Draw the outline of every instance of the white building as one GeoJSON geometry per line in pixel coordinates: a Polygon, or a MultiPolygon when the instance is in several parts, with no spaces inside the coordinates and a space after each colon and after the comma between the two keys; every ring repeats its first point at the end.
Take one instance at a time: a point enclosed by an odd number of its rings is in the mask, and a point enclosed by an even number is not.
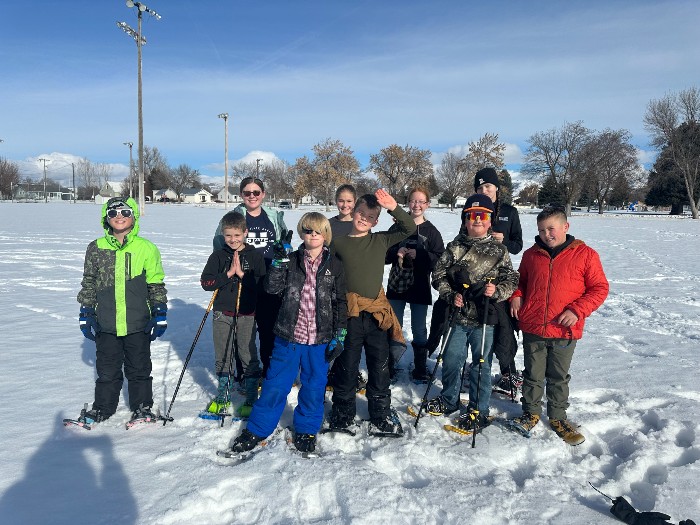
{"type": "Polygon", "coordinates": [[[213,195],[208,191],[202,188],[199,189],[195,188],[187,188],[182,191],[181,196],[183,202],[188,203],[211,203],[213,195]]]}

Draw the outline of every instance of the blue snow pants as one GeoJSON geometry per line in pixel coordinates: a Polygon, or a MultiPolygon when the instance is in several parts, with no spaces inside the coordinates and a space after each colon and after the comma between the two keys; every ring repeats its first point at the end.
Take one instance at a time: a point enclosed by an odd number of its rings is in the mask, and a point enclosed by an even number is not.
{"type": "Polygon", "coordinates": [[[255,435],[263,438],[272,434],[280,419],[296,376],[300,372],[301,385],[298,396],[298,403],[294,411],[293,424],[296,433],[317,434],[323,422],[325,393],[329,365],[325,360],[325,351],[327,344],[309,345],[291,342],[276,336],[270,362],[259,399],[255,402],[246,428],[255,435]]]}

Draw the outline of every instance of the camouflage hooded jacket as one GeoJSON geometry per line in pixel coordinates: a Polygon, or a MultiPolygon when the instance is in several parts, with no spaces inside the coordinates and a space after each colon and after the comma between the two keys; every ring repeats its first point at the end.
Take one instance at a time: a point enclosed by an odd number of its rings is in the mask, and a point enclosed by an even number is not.
{"type": "Polygon", "coordinates": [[[133,198],[122,199],[133,210],[134,225],[122,244],[113,236],[107,222],[107,208],[112,199],[102,206],[101,223],[106,234],[88,245],[85,257],[83,278],[77,300],[83,306],[96,308],[98,322],[103,332],[114,334],[121,336],[143,330],[151,317],[151,308],[155,303],[167,304],[166,288],[163,281],[164,275],[159,250],[153,243],[138,236],[139,228],[139,214],[137,204],[133,198]]]}
{"type": "MultiPolygon", "coordinates": [[[[448,244],[446,249],[440,257],[433,272],[432,286],[439,292],[440,298],[452,305],[461,284],[453,282],[453,276],[460,270],[465,269],[468,274],[469,284],[484,283],[487,278],[493,278],[493,282],[496,286],[496,290],[490,301],[497,302],[508,299],[517,288],[519,277],[518,272],[513,269],[509,254],[505,245],[494,241],[490,235],[482,238],[473,238],[461,232],[453,241],[448,244]]],[[[476,303],[468,300],[458,313],[457,322],[462,325],[479,326],[482,322],[482,318],[478,312],[476,303]]]]}

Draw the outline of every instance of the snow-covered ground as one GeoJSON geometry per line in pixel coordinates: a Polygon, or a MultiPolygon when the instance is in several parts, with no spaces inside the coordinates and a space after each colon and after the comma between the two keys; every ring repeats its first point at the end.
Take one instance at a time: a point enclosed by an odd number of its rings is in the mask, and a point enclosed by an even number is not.
{"type": "MultiPolygon", "coordinates": [[[[700,475],[700,389],[697,377],[700,346],[700,222],[659,216],[574,215],[570,232],[599,250],[611,286],[608,300],[589,320],[572,365],[570,418],[581,424],[587,442],[572,449],[541,423],[530,440],[492,425],[475,442],[442,431],[443,418],[423,418],[416,432],[404,408],[420,399],[425,389],[407,381],[408,370],[391,390],[407,434],[401,440],[323,435],[319,440],[324,456],[315,460],[301,459],[278,438],[251,461],[232,467],[214,455],[239,432],[241,423],[219,425],[196,417],[215,390],[210,322],[205,326],[172,411],[173,423],[123,430],[130,413],[123,401],[115,417],[89,431],[62,427],[61,418],[77,416],[84,402],[92,402],[95,347],[77,329],[77,299],[86,244],[101,234],[98,205],[64,203],[0,203],[0,298],[3,346],[0,355],[0,416],[6,427],[0,438],[0,520],[3,524],[134,523],[145,524],[350,523],[613,524],[608,502],[589,487],[588,480],[613,497],[624,494],[639,510],[658,510],[672,515],[673,521],[700,517],[697,494],[700,475]]],[[[211,237],[223,208],[149,204],[141,223],[141,234],[160,246],[169,296],[169,329],[152,347],[154,392],[158,407],[165,412],[211,295],[199,287],[199,276],[211,248],[211,237]]],[[[427,211],[448,242],[457,232],[459,216],[446,210],[427,211]]],[[[492,407],[500,414],[517,415],[520,405],[494,398],[492,407]]],[[[521,215],[527,247],[536,234],[535,215],[521,215]]],[[[296,393],[292,392],[281,424],[289,424],[296,393]]],[[[287,224],[294,227],[302,212],[286,211],[287,224]]],[[[358,397],[359,416],[367,417],[366,399],[358,397]]],[[[383,213],[381,230],[390,223],[383,213]]],[[[401,363],[408,369],[410,354],[401,363]]]]}

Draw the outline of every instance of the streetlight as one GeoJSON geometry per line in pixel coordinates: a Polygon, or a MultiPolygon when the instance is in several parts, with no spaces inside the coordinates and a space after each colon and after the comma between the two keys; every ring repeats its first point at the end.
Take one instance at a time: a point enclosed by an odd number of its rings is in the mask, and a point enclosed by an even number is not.
{"type": "Polygon", "coordinates": [[[129,196],[133,198],[133,170],[132,168],[133,164],[132,153],[133,142],[125,142],[122,144],[129,147],[130,162],[129,165],[129,196]]]}
{"type": "Polygon", "coordinates": [[[124,22],[116,22],[119,27],[135,39],[137,46],[138,78],[138,124],[139,146],[139,208],[141,215],[145,215],[145,198],[144,194],[145,186],[144,175],[143,142],[142,94],[142,45],[145,45],[146,41],[142,34],[142,16],[144,12],[149,13],[158,20],[162,17],[159,14],[148,8],[145,4],[131,0],[126,0],[126,5],[128,8],[137,7],[138,29],[136,32],[124,22]]]}
{"type": "Polygon", "coordinates": [[[228,123],[228,113],[219,113],[218,118],[223,118],[225,125],[225,181],[224,186],[225,190],[224,197],[224,205],[226,210],[228,206],[228,193],[229,189],[228,182],[228,123]]]}

